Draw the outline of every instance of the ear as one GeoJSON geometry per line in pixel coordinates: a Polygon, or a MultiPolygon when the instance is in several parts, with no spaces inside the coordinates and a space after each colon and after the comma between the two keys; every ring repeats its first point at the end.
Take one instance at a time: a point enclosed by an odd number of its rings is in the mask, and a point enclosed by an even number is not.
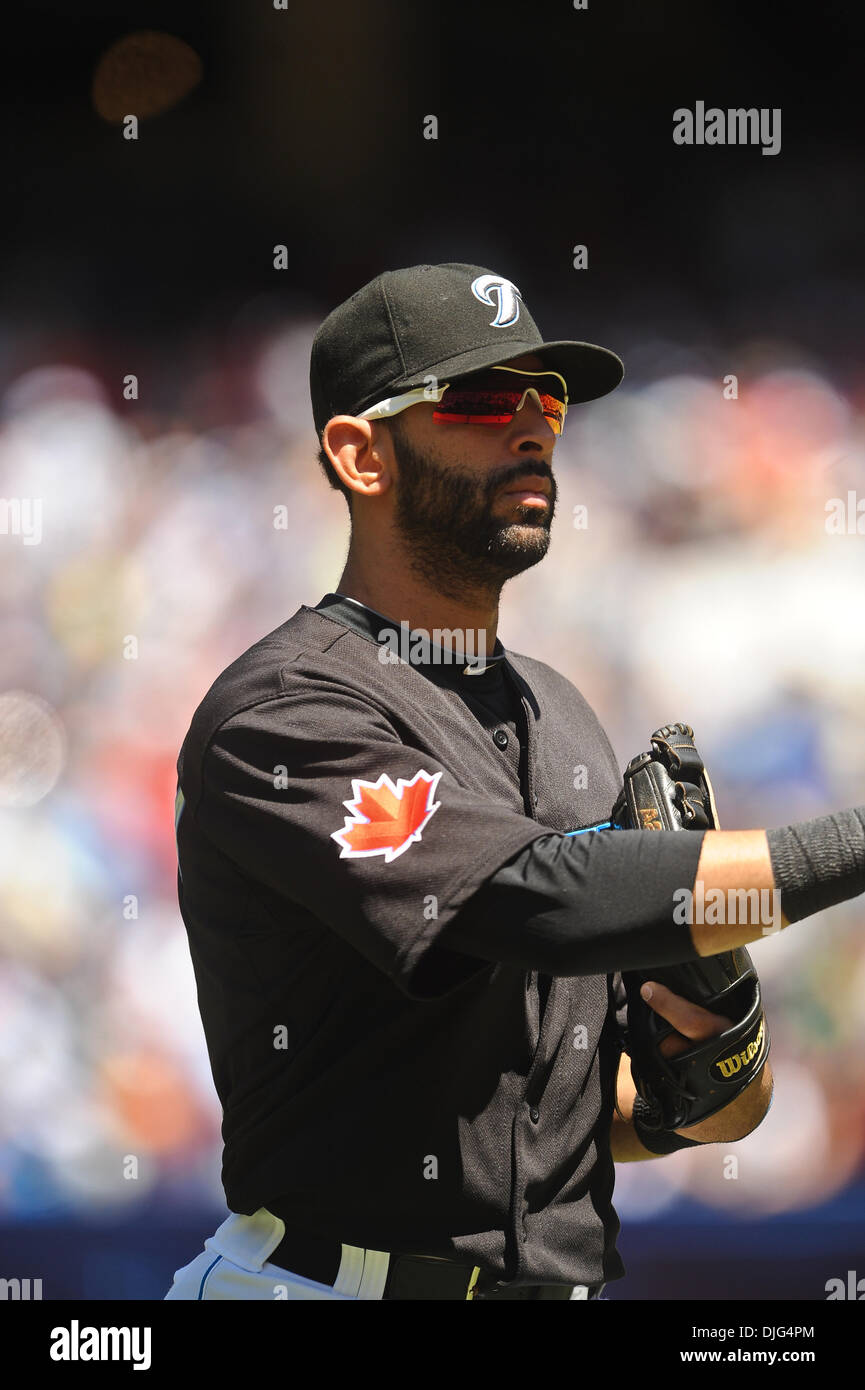
{"type": "Polygon", "coordinates": [[[351,491],[361,496],[377,496],[387,491],[393,481],[393,451],[387,432],[376,429],[374,422],[357,417],[342,415],[332,417],[325,426],[322,436],[322,446],[341,480],[351,491]]]}

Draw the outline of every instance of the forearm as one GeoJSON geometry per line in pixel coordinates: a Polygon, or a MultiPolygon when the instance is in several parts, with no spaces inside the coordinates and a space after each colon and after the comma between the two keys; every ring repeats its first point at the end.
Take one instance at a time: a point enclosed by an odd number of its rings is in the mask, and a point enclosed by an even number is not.
{"type": "MultiPolygon", "coordinates": [[[[572,837],[551,833],[538,839],[500,868],[467,903],[442,934],[442,944],[475,957],[559,976],[578,976],[676,964],[729,948],[719,942],[719,928],[691,928],[682,909],[682,895],[692,891],[696,878],[704,878],[707,890],[732,884],[758,890],[773,883],[764,832],[646,832],[624,830],[572,837]],[[702,847],[710,833],[716,845],[708,856],[702,847]]],[[[735,929],[736,945],[761,935],[758,914],[754,926],[735,929]]]]}
{"type": "Polygon", "coordinates": [[[802,917],[865,892],[865,808],[861,808],[774,831],[599,831],[573,837],[552,833],[540,837],[499,869],[457,914],[442,937],[442,943],[483,960],[508,963],[554,975],[575,976],[643,969],[691,961],[748,945],[802,917]]]}
{"type": "Polygon", "coordinates": [[[694,948],[699,956],[709,956],[747,945],[774,930],[789,925],[780,907],[780,896],[777,892],[766,833],[763,829],[742,831],[705,831],[695,883],[693,903],[695,908],[689,926],[694,948]]]}
{"type": "Polygon", "coordinates": [[[662,1157],[645,1148],[636,1134],[633,1122],[633,1106],[636,1090],[631,1075],[628,1054],[622,1053],[616,1081],[616,1104],[610,1130],[610,1142],[613,1161],[618,1163],[640,1161],[662,1157]]]}
{"type": "Polygon", "coordinates": [[[721,890],[718,896],[726,910],[722,920],[714,912],[710,920],[695,921],[690,929],[698,955],[709,956],[744,945],[770,932],[865,892],[865,807],[858,807],[768,831],[705,831],[697,874],[697,885],[703,884],[703,900],[710,889],[721,890]],[[742,890],[755,890],[749,903],[742,890]]]}
{"type": "Polygon", "coordinates": [[[473,956],[558,976],[607,974],[620,970],[677,963],[698,958],[686,924],[675,920],[674,889],[693,885],[700,857],[701,833],[624,831],[599,831],[574,837],[553,833],[540,837],[500,868],[463,907],[441,935],[441,944],[473,956]]]}
{"type": "Polygon", "coordinates": [[[674,1131],[687,1138],[697,1140],[701,1143],[732,1143],[747,1136],[761,1123],[770,1107],[773,1091],[773,1077],[768,1059],[756,1078],[734,1099],[720,1111],[698,1124],[674,1131]]]}
{"type": "MultiPolygon", "coordinates": [[[[758,1077],[725,1107],[699,1124],[674,1131],[684,1137],[702,1143],[732,1143],[745,1137],[761,1123],[770,1106],[773,1092],[773,1077],[768,1059],[758,1077]]],[[[663,1156],[647,1150],[638,1137],[633,1124],[633,1106],[636,1090],[631,1074],[629,1056],[623,1052],[617,1076],[617,1102],[610,1133],[612,1157],[615,1162],[641,1161],[663,1156]]]]}

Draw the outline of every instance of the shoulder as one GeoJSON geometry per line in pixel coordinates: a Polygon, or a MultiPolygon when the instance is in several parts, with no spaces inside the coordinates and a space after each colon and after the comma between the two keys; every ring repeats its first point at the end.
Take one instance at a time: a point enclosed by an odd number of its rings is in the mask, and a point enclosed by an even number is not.
{"type": "MultiPolygon", "coordinates": [[[[352,631],[332,621],[313,609],[302,606],[292,617],[248,648],[225,668],[213,682],[192,716],[191,728],[206,728],[212,731],[246,710],[309,690],[319,682],[325,685],[343,680],[352,663],[341,650],[336,656],[339,646],[350,647],[359,640],[352,631]]],[[[357,694],[363,693],[360,679],[357,683],[357,694]]]]}
{"type": "Polygon", "coordinates": [[[363,675],[366,644],[351,631],[304,605],[288,620],[248,648],[217,676],[194,712],[178,758],[178,774],[192,784],[208,752],[216,745],[229,743],[236,749],[276,737],[285,741],[330,737],[355,719],[382,724],[385,716],[366,688],[363,675]]]}

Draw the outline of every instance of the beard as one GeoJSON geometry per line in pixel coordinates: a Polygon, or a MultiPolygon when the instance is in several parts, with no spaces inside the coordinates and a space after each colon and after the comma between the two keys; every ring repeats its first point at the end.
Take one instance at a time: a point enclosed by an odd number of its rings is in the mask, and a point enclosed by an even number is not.
{"type": "Polygon", "coordinates": [[[454,599],[466,598],[468,592],[497,594],[505,582],[539,562],[548,551],[557,490],[550,465],[530,457],[501,468],[489,478],[451,464],[444,466],[433,453],[415,448],[406,440],[397,416],[390,422],[398,467],[395,520],[411,569],[439,593],[454,599]],[[551,487],[548,507],[541,510],[536,505],[519,504],[516,509],[517,520],[504,522],[494,516],[495,499],[502,489],[530,473],[549,478],[551,487]]]}

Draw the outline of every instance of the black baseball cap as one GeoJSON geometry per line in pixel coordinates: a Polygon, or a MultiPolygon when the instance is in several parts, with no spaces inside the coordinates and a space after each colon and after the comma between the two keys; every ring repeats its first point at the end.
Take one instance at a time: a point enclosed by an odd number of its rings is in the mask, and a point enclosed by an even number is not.
{"type": "Polygon", "coordinates": [[[315,425],[319,438],[326,422],[336,414],[356,414],[386,398],[425,385],[429,376],[448,381],[531,352],[566,380],[570,404],[596,399],[617,388],[625,373],[621,359],[609,349],[579,341],[544,342],[515,284],[485,267],[460,263],[433,264],[425,264],[383,272],[334,309],[321,324],[313,341],[310,366],[310,388],[315,425]]]}

